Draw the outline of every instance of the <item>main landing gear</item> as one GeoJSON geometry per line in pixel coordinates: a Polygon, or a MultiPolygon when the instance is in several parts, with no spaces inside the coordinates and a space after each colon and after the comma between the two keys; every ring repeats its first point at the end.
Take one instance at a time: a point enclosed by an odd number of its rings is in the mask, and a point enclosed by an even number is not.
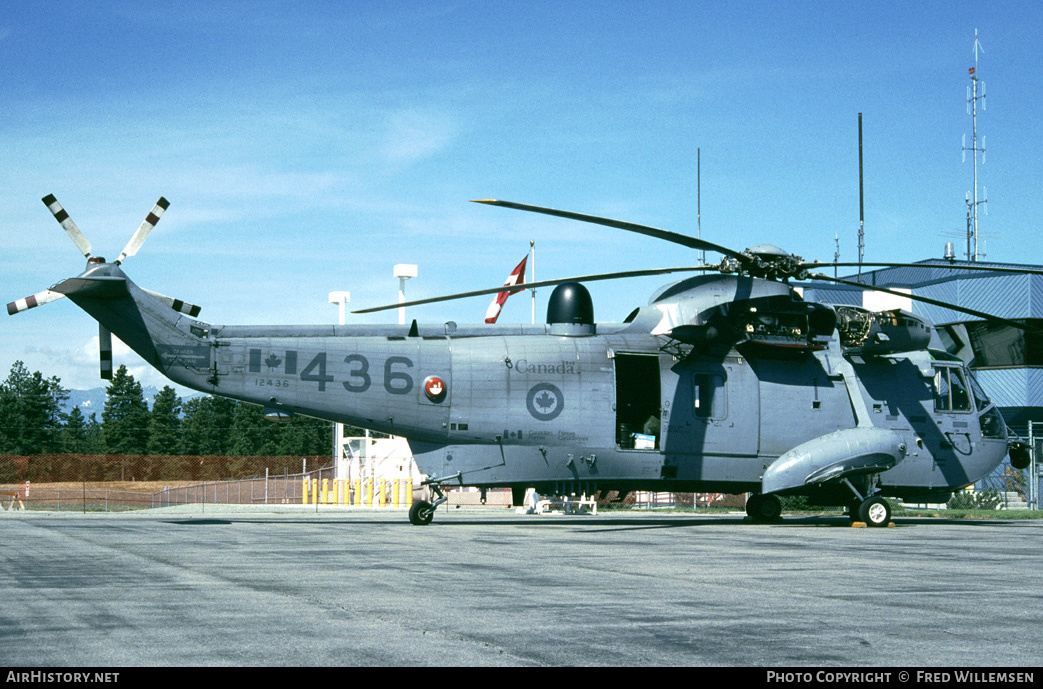
{"type": "Polygon", "coordinates": [[[891,508],[889,502],[885,499],[879,496],[871,496],[860,503],[852,506],[851,511],[852,521],[856,521],[855,517],[857,514],[857,521],[863,522],[870,527],[886,527],[890,523],[891,517],[891,508]]]}
{"type": "Polygon", "coordinates": [[[892,511],[890,504],[886,499],[878,495],[872,495],[863,498],[861,494],[847,479],[843,480],[854,494],[856,499],[849,506],[849,516],[852,522],[861,522],[872,528],[886,527],[890,524],[892,511]]]}
{"type": "Polygon", "coordinates": [[[782,511],[780,498],[773,494],[766,495],[760,494],[753,494],[749,496],[746,505],[746,512],[748,517],[755,523],[769,523],[781,521],[781,515],[782,511]]]}

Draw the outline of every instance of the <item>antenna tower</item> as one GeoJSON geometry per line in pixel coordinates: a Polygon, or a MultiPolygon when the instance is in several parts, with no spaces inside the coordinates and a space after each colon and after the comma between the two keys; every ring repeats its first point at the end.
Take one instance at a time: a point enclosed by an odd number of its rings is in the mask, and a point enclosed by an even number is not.
{"type": "Polygon", "coordinates": [[[975,59],[975,66],[969,69],[971,83],[967,88],[967,112],[972,118],[972,147],[966,147],[966,134],[963,138],[963,162],[966,162],[966,152],[971,150],[973,163],[973,191],[966,194],[965,199],[968,209],[967,248],[967,260],[976,262],[979,258],[978,241],[978,205],[985,204],[987,213],[987,190],[983,189],[983,199],[979,202],[978,193],[978,153],[981,152],[982,164],[985,165],[985,137],[981,136],[981,143],[979,147],[976,118],[978,101],[981,101],[982,111],[986,110],[985,91],[985,83],[981,81],[979,90],[978,61],[978,54],[985,51],[979,42],[976,28],[973,48],[975,59]]]}

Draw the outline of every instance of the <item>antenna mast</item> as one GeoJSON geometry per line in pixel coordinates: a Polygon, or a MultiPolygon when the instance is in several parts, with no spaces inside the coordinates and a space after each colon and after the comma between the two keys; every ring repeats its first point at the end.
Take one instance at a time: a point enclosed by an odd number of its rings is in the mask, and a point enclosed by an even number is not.
{"type": "MultiPolygon", "coordinates": [[[[698,238],[701,239],[701,149],[697,147],[697,226],[698,238]]],[[[705,256],[705,250],[700,250],[699,264],[704,265],[706,261],[705,256]]]]}
{"type": "Polygon", "coordinates": [[[863,164],[862,123],[862,113],[858,113],[858,120],[859,163],[859,194],[860,216],[860,223],[858,237],[858,281],[861,282],[861,272],[864,255],[864,207],[863,184],[863,164]]]}
{"type": "Polygon", "coordinates": [[[983,201],[978,201],[978,152],[982,153],[982,164],[985,165],[985,139],[983,135],[979,147],[976,121],[978,100],[982,100],[982,110],[986,110],[985,95],[985,84],[982,80],[979,94],[979,78],[977,72],[979,51],[985,52],[979,41],[976,28],[974,43],[975,66],[969,69],[971,85],[967,87],[967,112],[972,118],[972,147],[966,147],[966,136],[963,137],[963,161],[966,161],[966,151],[972,151],[973,165],[973,192],[968,192],[965,197],[965,201],[968,207],[968,222],[967,255],[968,260],[978,261],[979,256],[978,245],[978,204],[986,204],[986,216],[987,214],[987,190],[983,190],[983,201]]]}

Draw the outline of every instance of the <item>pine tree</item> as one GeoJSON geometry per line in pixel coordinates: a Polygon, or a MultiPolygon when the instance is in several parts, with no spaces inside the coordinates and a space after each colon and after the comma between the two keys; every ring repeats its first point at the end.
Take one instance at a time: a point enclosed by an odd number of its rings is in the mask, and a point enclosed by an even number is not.
{"type": "Polygon", "coordinates": [[[111,454],[146,454],[149,437],[149,410],[144,400],[141,386],[127,371],[125,366],[121,365],[115,373],[107,391],[107,398],[102,415],[102,428],[106,451],[111,454]]]}
{"type": "Polygon", "coordinates": [[[8,377],[0,386],[0,451],[26,455],[60,452],[62,444],[61,434],[66,417],[61,405],[68,399],[68,390],[62,387],[57,377],[45,378],[39,371],[30,373],[22,361],[15,361],[8,377]]]}
{"type": "Polygon", "coordinates": [[[87,421],[77,405],[69,414],[62,435],[62,450],[67,453],[82,454],[88,453],[88,447],[90,440],[88,433],[87,421]]]}
{"type": "Polygon", "coordinates": [[[149,437],[147,449],[149,454],[172,455],[180,452],[180,437],[181,421],[180,416],[182,401],[174,389],[169,386],[165,386],[154,398],[149,421],[149,437]]]}

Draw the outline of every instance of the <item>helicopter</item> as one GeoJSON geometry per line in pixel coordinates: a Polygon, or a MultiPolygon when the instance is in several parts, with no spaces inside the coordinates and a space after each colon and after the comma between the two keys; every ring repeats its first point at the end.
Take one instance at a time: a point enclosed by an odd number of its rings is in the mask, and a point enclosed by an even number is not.
{"type": "MultiPolygon", "coordinates": [[[[137,286],[123,271],[123,262],[136,253],[170,203],[161,197],[115,262],[92,254],[92,246],[52,194],[42,200],[88,261],[84,272],[7,306],[10,315],[66,297],[99,322],[101,377],[111,377],[111,332],[169,379],[194,390],[260,405],[271,421],[306,415],[405,437],[432,499],[413,502],[408,517],[414,525],[429,525],[449,486],[509,487],[518,506],[529,487],[546,494],[624,495],[631,491],[749,493],[745,512],[754,523],[778,521],[784,496],[804,496],[810,504],[846,507],[852,520],[880,528],[891,523],[892,499],[938,502],[991,473],[1009,454],[1014,467],[1028,466],[1028,446],[1009,435],[1003,418],[963,360],[931,346],[932,323],[909,312],[805,301],[795,283],[810,279],[898,293],[812,271],[854,264],[808,262],[768,243],[739,251],[679,233],[612,219],[493,199],[478,203],[613,227],[723,256],[720,263],[589,275],[527,283],[526,288],[554,286],[543,325],[445,323],[422,325],[215,325],[199,320],[199,307],[137,286]],[[697,273],[660,288],[620,323],[596,322],[587,282],[672,273],[697,273]]],[[[505,286],[356,310],[364,313],[503,292],[505,286]]],[[[1025,330],[1032,326],[904,292],[902,296],[1025,330]]],[[[1042,273],[1033,269],[981,267],[985,270],[1042,273]]]]}

